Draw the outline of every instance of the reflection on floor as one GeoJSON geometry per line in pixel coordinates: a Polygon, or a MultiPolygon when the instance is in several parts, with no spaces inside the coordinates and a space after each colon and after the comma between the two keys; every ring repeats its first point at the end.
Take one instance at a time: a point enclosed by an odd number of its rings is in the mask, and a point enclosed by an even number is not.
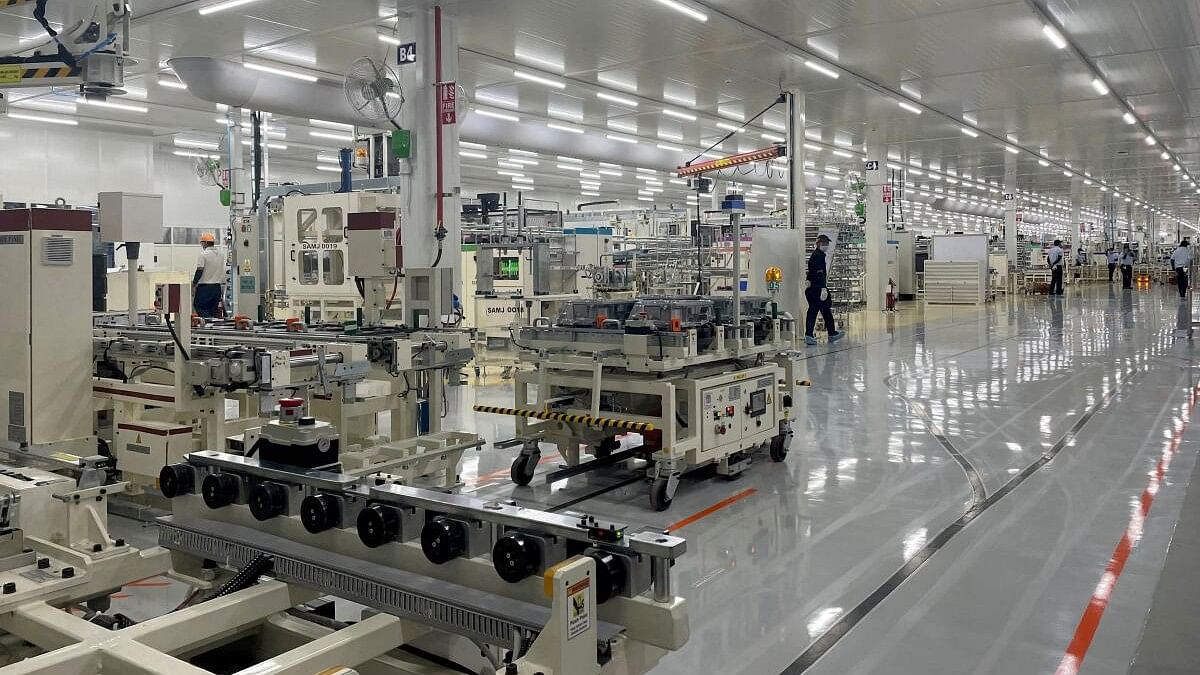
{"type": "MultiPolygon", "coordinates": [[[[1018,297],[981,307],[916,307],[892,315],[859,317],[847,341],[806,351],[807,376],[814,384],[800,403],[800,429],[786,465],[761,461],[734,481],[702,473],[684,481],[669,512],[653,513],[636,473],[618,470],[518,488],[507,477],[516,449],[497,450],[490,443],[513,436],[512,419],[471,413],[473,403],[511,405],[512,387],[494,377],[451,390],[446,428],[477,431],[490,445],[465,460],[463,476],[471,492],[675,530],[688,539],[689,552],[678,564],[677,591],[689,600],[692,640],[655,670],[664,674],[805,672],[827,674],[1126,673],[1132,660],[1196,459],[1197,430],[1191,427],[1198,365],[1190,341],[1176,337],[1177,302],[1159,289],[1129,292],[1089,286],[1056,300],[1018,297]]],[[[547,446],[539,475],[556,468],[558,456],[547,446]]]]}

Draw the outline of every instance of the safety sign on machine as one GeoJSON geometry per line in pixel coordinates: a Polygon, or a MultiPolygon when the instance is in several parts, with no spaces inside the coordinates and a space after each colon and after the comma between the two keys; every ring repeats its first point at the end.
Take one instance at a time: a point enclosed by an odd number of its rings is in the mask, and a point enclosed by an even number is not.
{"type": "Polygon", "coordinates": [[[456,124],[457,120],[457,88],[455,82],[449,82],[439,85],[439,108],[441,123],[444,125],[456,124]]]}
{"type": "Polygon", "coordinates": [[[588,605],[587,591],[590,586],[590,578],[585,578],[568,589],[569,606],[568,611],[568,641],[585,633],[590,627],[590,609],[588,605]]]}

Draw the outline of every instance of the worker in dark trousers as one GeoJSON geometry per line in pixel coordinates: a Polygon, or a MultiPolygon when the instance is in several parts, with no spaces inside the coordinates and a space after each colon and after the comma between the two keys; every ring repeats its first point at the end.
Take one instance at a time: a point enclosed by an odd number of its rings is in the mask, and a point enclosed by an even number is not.
{"type": "Polygon", "coordinates": [[[201,252],[198,258],[193,284],[194,310],[198,316],[205,318],[217,318],[222,294],[222,283],[226,274],[224,257],[215,249],[215,237],[212,233],[204,232],[200,237],[201,252]]]}
{"type": "Polygon", "coordinates": [[[1171,264],[1174,270],[1180,298],[1186,298],[1188,287],[1189,289],[1189,272],[1192,261],[1192,252],[1190,248],[1190,244],[1187,239],[1183,239],[1171,255],[1171,264]]]}
{"type": "Polygon", "coordinates": [[[1118,266],[1120,255],[1113,247],[1109,247],[1106,253],[1106,257],[1108,265],[1108,280],[1111,285],[1114,279],[1114,274],[1118,266]]]}
{"type": "Polygon", "coordinates": [[[818,236],[815,248],[808,261],[807,274],[808,286],[804,292],[808,305],[806,321],[805,343],[810,346],[818,344],[815,335],[815,327],[818,314],[823,318],[830,342],[835,342],[845,334],[836,330],[832,310],[832,300],[827,287],[827,254],[831,241],[825,234],[818,236]]]}
{"type": "Polygon", "coordinates": [[[1129,245],[1125,244],[1121,253],[1120,260],[1123,288],[1127,290],[1132,289],[1133,269],[1135,261],[1135,257],[1129,245]]]}
{"type": "Polygon", "coordinates": [[[1049,292],[1049,296],[1063,296],[1064,254],[1061,240],[1055,240],[1047,255],[1047,259],[1051,270],[1051,282],[1049,292]]]}

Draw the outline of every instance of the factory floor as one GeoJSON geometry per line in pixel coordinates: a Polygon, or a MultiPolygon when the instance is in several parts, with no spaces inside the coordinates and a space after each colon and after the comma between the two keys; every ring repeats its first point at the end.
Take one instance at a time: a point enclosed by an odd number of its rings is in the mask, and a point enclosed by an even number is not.
{"type": "MultiPolygon", "coordinates": [[[[472,404],[512,405],[512,388],[495,369],[447,391],[450,411],[443,428],[476,431],[490,444],[464,461],[463,479],[473,494],[670,530],[688,539],[688,552],[675,568],[675,592],[689,600],[691,642],[663,659],[654,673],[954,674],[1127,674],[1134,660],[1145,673],[1199,673],[1196,632],[1173,640],[1195,609],[1170,589],[1195,588],[1192,576],[1200,559],[1200,487],[1184,505],[1196,461],[1200,429],[1189,426],[1200,395],[1197,353],[1177,325],[1190,323],[1171,290],[1158,287],[1130,291],[1095,285],[1069,288],[1065,298],[1013,297],[979,307],[904,305],[897,314],[855,316],[846,341],[807,349],[804,365],[812,385],[799,400],[797,434],[784,465],[762,457],[733,481],[703,473],[684,480],[668,512],[651,510],[644,485],[632,472],[613,470],[546,485],[539,475],[558,468],[558,455],[545,446],[537,476],[530,487],[514,487],[507,475],[517,449],[496,450],[490,443],[513,437],[512,418],[471,413],[472,404]],[[1167,561],[1178,521],[1180,540],[1167,561]]],[[[143,612],[136,588],[126,602],[143,612]]],[[[179,603],[174,591],[160,603],[179,603]]]]}

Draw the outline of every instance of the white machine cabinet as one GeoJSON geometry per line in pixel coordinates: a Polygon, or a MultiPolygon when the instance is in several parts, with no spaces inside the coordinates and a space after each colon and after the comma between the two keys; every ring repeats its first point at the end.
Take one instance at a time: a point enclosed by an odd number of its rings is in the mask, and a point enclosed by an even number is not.
{"type": "Polygon", "coordinates": [[[90,211],[59,209],[18,209],[0,211],[0,268],[5,274],[5,293],[0,294],[0,349],[8,361],[0,373],[0,437],[11,447],[60,445],[92,454],[95,450],[91,406],[79,404],[91,396],[92,363],[91,310],[92,225],[90,211]]]}

